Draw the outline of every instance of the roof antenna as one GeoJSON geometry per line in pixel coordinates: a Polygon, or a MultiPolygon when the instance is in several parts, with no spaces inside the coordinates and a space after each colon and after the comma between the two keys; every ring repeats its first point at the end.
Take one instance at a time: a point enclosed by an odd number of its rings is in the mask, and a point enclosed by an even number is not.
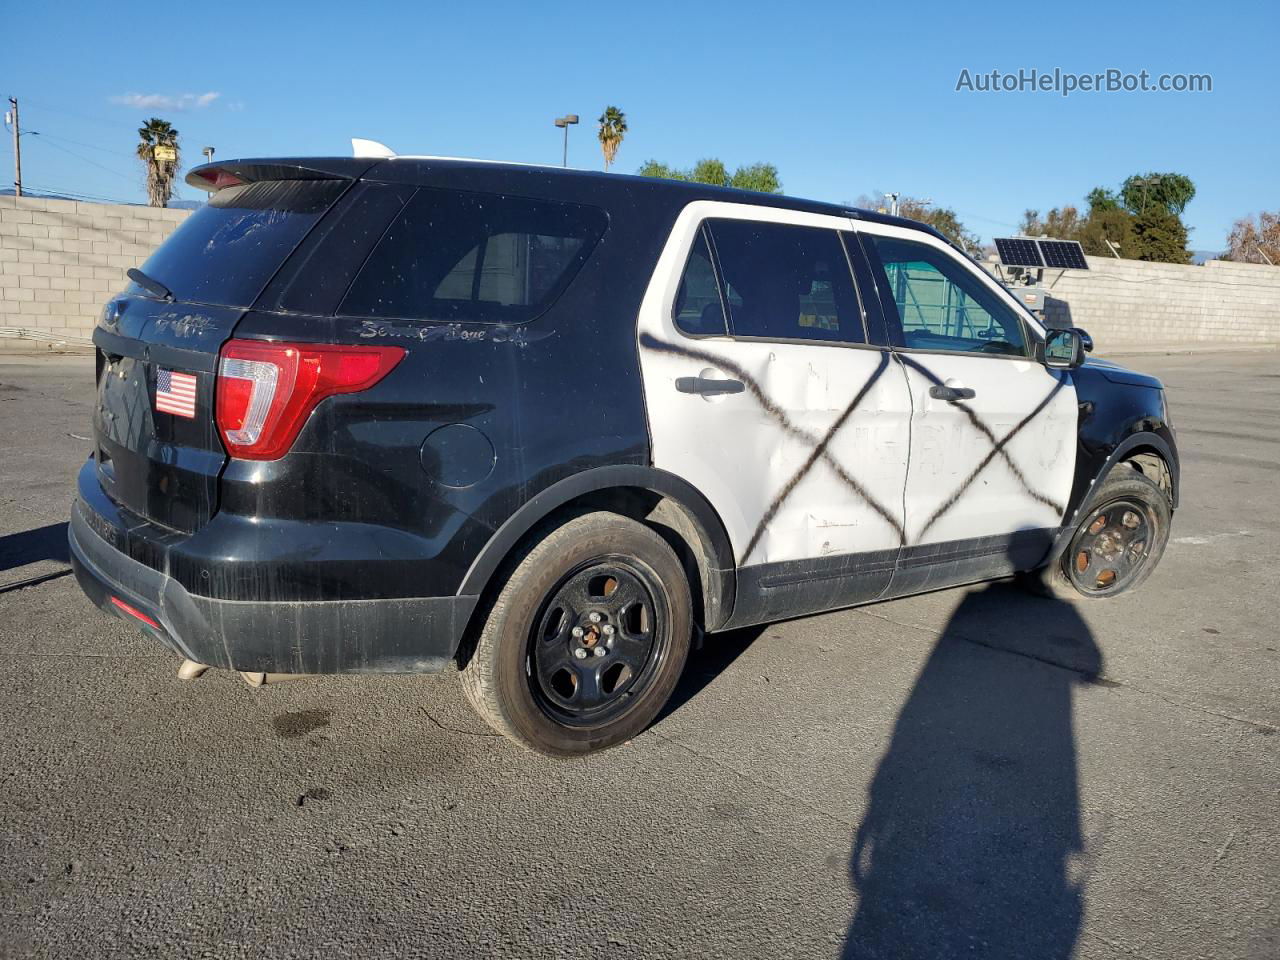
{"type": "Polygon", "coordinates": [[[386,158],[393,158],[397,155],[388,147],[377,141],[360,138],[351,138],[353,157],[386,158]]]}

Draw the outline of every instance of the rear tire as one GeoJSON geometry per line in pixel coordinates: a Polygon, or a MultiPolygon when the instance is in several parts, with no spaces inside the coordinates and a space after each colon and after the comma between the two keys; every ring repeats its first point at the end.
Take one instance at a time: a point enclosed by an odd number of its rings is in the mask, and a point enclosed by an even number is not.
{"type": "Polygon", "coordinates": [[[692,603],[689,583],[679,557],[657,533],[630,518],[605,512],[580,513],[534,542],[516,559],[489,610],[461,674],[464,693],[479,715],[496,731],[537,752],[554,756],[580,755],[614,746],[641,733],[667,703],[684,667],[692,635],[692,603]]]}
{"type": "Polygon", "coordinates": [[[1156,567],[1167,545],[1171,526],[1172,508],[1168,497],[1158,485],[1138,470],[1122,463],[1104,479],[1095,499],[1072,533],[1061,553],[1047,567],[1019,575],[1019,582],[1032,592],[1061,599],[1108,599],[1138,587],[1156,567]]]}

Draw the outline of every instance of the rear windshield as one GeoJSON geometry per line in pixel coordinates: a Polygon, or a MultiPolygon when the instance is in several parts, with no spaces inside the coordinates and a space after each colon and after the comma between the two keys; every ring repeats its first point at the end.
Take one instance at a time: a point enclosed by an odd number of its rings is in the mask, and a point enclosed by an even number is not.
{"type": "MultiPolygon", "coordinates": [[[[265,285],[322,214],[333,204],[348,182],[339,180],[263,181],[222,189],[188,219],[140,268],[145,274],[169,288],[178,300],[249,308],[265,285]]],[[[135,284],[130,292],[143,293],[135,284]]]]}
{"type": "Polygon", "coordinates": [[[535,318],[559,296],[586,260],[608,223],[602,210],[581,205],[506,196],[455,192],[424,188],[419,190],[394,220],[353,283],[339,311],[346,316],[484,322],[522,322],[535,318]]]}

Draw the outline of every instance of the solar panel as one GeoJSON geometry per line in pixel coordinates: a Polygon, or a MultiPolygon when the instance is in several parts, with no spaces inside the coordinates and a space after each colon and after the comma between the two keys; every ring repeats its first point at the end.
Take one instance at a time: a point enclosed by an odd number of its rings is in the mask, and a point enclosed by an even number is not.
{"type": "Polygon", "coordinates": [[[1040,240],[1039,245],[1044,261],[1045,266],[1053,268],[1087,270],[1088,266],[1080,243],[1075,241],[1064,241],[1040,240]]]}
{"type": "Polygon", "coordinates": [[[1001,263],[1008,266],[1044,267],[1045,263],[1041,256],[1035,240],[1024,238],[998,238],[994,240],[1001,263]]]}

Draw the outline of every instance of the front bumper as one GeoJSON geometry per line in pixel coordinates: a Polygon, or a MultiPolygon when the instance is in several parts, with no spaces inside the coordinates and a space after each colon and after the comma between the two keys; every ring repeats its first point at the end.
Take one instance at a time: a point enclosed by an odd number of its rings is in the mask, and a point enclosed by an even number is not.
{"type": "Polygon", "coordinates": [[[307,674],[385,672],[429,672],[441,670],[454,656],[478,598],[465,596],[291,601],[223,600],[194,594],[169,575],[130,557],[115,545],[126,536],[122,527],[86,503],[83,495],[74,505],[68,533],[72,565],[81,588],[95,605],[141,627],[179,655],[202,664],[248,672],[307,674]],[[122,610],[122,602],[154,622],[155,627],[122,610]]]}

